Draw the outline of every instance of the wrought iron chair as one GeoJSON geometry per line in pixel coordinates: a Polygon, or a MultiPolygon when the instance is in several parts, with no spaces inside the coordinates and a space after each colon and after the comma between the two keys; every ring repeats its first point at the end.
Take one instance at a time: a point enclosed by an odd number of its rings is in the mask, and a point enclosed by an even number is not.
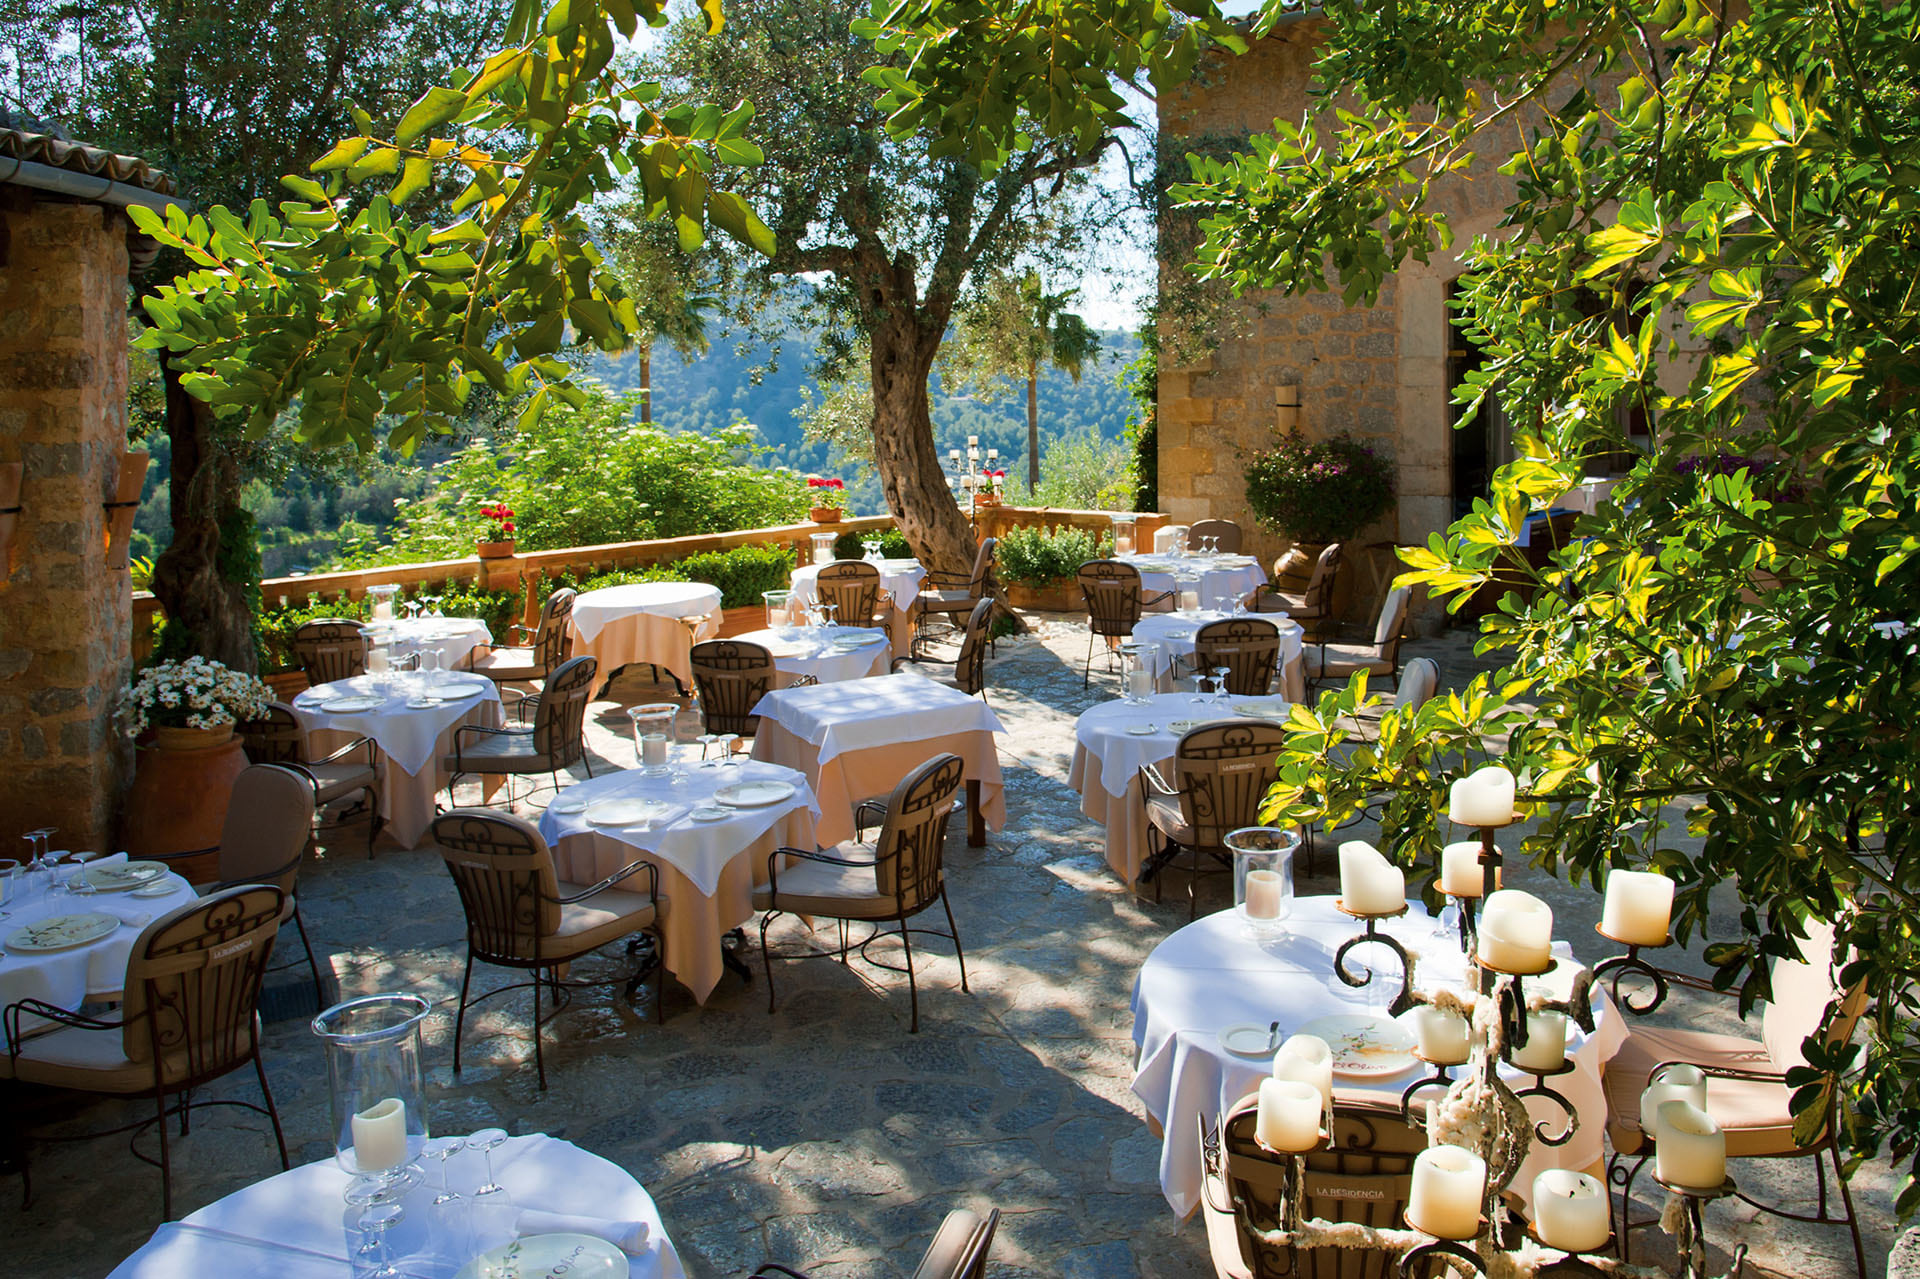
{"type": "MultiPolygon", "coordinates": [[[[963,578],[955,574],[929,571],[923,584],[924,588],[915,599],[914,614],[917,622],[923,623],[929,615],[938,616],[947,624],[948,631],[955,629],[954,617],[970,616],[978,602],[993,597],[992,574],[997,555],[997,538],[989,537],[980,542],[970,574],[963,578]]],[[[917,625],[910,649],[917,655],[931,636],[917,625]]]]}
{"type": "Polygon", "coordinates": [[[835,560],[821,567],[816,578],[816,599],[823,604],[835,605],[837,624],[860,627],[890,627],[889,614],[882,612],[882,603],[890,603],[892,597],[882,590],[879,570],[871,563],[859,560],[835,560]]]}
{"type": "Polygon", "coordinates": [[[1204,539],[1210,537],[1217,539],[1217,547],[1220,552],[1237,555],[1241,551],[1243,536],[1240,526],[1232,520],[1209,518],[1197,522],[1188,527],[1187,544],[1190,548],[1197,548],[1204,544],[1204,539]]]}
{"type": "Polygon", "coordinates": [[[1231,859],[1223,841],[1234,829],[1256,825],[1261,801],[1278,776],[1277,757],[1287,733],[1283,724],[1256,720],[1235,720],[1201,726],[1188,731],[1177,744],[1173,768],[1178,785],[1170,785],[1155,765],[1140,769],[1141,788],[1148,822],[1149,855],[1140,874],[1141,881],[1154,881],[1156,903],[1160,898],[1160,877],[1182,848],[1193,852],[1188,888],[1191,919],[1198,908],[1193,879],[1204,871],[1207,858],[1230,867],[1231,859]]]}
{"type": "Polygon", "coordinates": [[[260,1054],[258,995],[277,930],[285,912],[285,895],[275,886],[252,884],[221,891],[182,906],[147,925],[133,944],[123,988],[124,1000],[115,1021],[87,1016],[32,998],[16,1002],[4,1010],[8,1047],[4,1076],[18,1082],[128,1098],[153,1098],[154,1116],[91,1136],[157,1129],[160,1149],[157,1161],[135,1149],[134,1155],[162,1170],[163,1216],[173,1218],[168,1111],[177,1115],[184,1136],[192,1108],[235,1105],[269,1117],[283,1169],[290,1167],[284,1138],[260,1054]],[[235,1100],[194,1100],[193,1093],[249,1063],[254,1067],[265,1105],[235,1100]],[[40,1019],[55,1026],[36,1034],[40,1019]]]}
{"type": "Polygon", "coordinates": [[[776,670],[771,651],[761,645],[737,640],[713,640],[694,645],[690,651],[690,664],[707,732],[753,737],[758,729],[758,717],[750,712],[775,684],[776,670]]]}
{"type": "MultiPolygon", "coordinates": [[[[533,989],[533,1036],[539,1089],[546,1090],[541,1030],[567,1002],[567,990],[623,982],[629,1001],[650,972],[659,968],[662,938],[658,925],[669,904],[658,895],[658,870],[651,862],[636,860],[590,886],[558,880],[550,849],[536,827],[522,819],[486,808],[457,808],[434,819],[432,832],[461,900],[467,928],[467,955],[456,1018],[453,1069],[458,1074],[465,1012],[469,1006],[510,990],[533,989]],[[627,946],[628,956],[641,956],[626,974],[609,980],[562,980],[558,970],[609,944],[631,938],[641,933],[646,941],[627,946]],[[475,961],[531,973],[531,980],[468,997],[475,961]],[[542,1015],[542,987],[554,998],[554,1014],[542,1015]],[[630,879],[638,880],[635,888],[615,888],[630,879]]],[[[664,1021],[665,975],[656,988],[655,1020],[664,1021]]]]}
{"type": "Polygon", "coordinates": [[[508,627],[508,639],[519,639],[518,646],[475,648],[469,659],[471,669],[501,684],[514,683],[537,683],[546,679],[570,659],[572,642],[571,620],[576,594],[571,588],[561,588],[551,593],[543,604],[536,626],[531,630],[519,624],[508,627]]]}
{"type": "Polygon", "coordinates": [[[364,799],[347,813],[347,817],[365,808],[369,815],[368,848],[369,857],[384,821],[379,811],[377,748],[371,738],[356,738],[319,760],[306,759],[308,736],[290,705],[273,701],[260,718],[237,726],[249,761],[255,764],[272,764],[291,769],[306,778],[312,790],[316,810],[358,792],[364,799]]]}
{"type": "Polygon", "coordinates": [[[1201,673],[1222,667],[1227,669],[1226,692],[1234,696],[1267,696],[1271,691],[1281,645],[1278,627],[1274,623],[1260,619],[1234,617],[1211,622],[1201,627],[1195,635],[1195,666],[1201,673]]]}
{"type": "MultiPolygon", "coordinates": [[[[1323,548],[1317,558],[1303,592],[1295,594],[1281,590],[1272,585],[1263,585],[1256,594],[1253,606],[1257,612],[1283,612],[1312,634],[1333,621],[1333,594],[1343,555],[1343,544],[1333,543],[1323,548]]],[[[1284,557],[1274,563],[1274,576],[1279,579],[1283,573],[1284,557]]]]}
{"type": "MultiPolygon", "coordinates": [[[[865,948],[882,937],[898,935],[903,943],[912,1009],[911,1033],[918,1033],[918,1003],[911,937],[914,932],[951,938],[960,967],[962,991],[968,991],[964,957],[945,889],[942,856],[949,815],[964,775],[964,761],[951,753],[938,755],[910,771],[895,787],[886,802],[886,818],[873,845],[852,845],[853,856],[780,847],[767,857],[767,882],[753,891],[753,907],[765,913],[760,924],[760,941],[769,992],[769,1014],[776,1008],[767,931],[780,913],[869,923],[874,930],[858,947],[868,962],[898,971],[903,969],[867,955],[865,948]],[[909,927],[908,921],[938,902],[948,916],[949,932],[909,927]],[[882,929],[890,922],[898,929],[882,929]]],[[[844,931],[839,954],[844,962],[846,947],[844,931]]],[[[822,957],[832,952],[818,952],[800,958],[822,957]]]]}
{"type": "Polygon", "coordinates": [[[1083,670],[1083,687],[1090,686],[1091,660],[1096,639],[1105,640],[1110,653],[1115,645],[1131,635],[1145,608],[1172,598],[1173,592],[1162,592],[1144,597],[1139,569],[1120,560],[1104,559],[1084,562],[1075,575],[1089,616],[1089,643],[1083,670]]]}
{"type": "Polygon", "coordinates": [[[449,772],[448,788],[449,802],[462,775],[521,776],[549,773],[555,789],[559,789],[558,772],[581,761],[591,778],[591,758],[585,751],[584,721],[598,664],[594,657],[584,656],[567,660],[551,673],[541,694],[524,699],[534,712],[532,725],[495,728],[463,723],[455,730],[452,753],[442,757],[442,768],[449,772]]]}
{"type": "Polygon", "coordinates": [[[359,621],[345,618],[312,619],[296,628],[291,643],[296,663],[307,677],[311,687],[351,678],[364,673],[371,645],[359,621]]]}
{"type": "MultiPolygon", "coordinates": [[[[1858,1276],[1867,1275],[1864,1246],[1838,1143],[1837,1080],[1822,1075],[1829,1094],[1819,1131],[1806,1143],[1796,1140],[1789,1072],[1808,1069],[1802,1046],[1811,1037],[1836,1046],[1850,1040],[1868,1001],[1864,982],[1844,989],[1837,979],[1833,925],[1810,919],[1797,959],[1774,959],[1769,972],[1772,999],[1763,1006],[1759,1039],[1726,1036],[1684,1027],[1634,1025],[1604,1073],[1609,1145],[1608,1180],[1621,1192],[1614,1221],[1622,1259],[1630,1258],[1630,1232],[1654,1221],[1630,1219],[1632,1184],[1655,1154],[1655,1143],[1639,1105],[1644,1088],[1667,1066],[1684,1063],[1698,1067],[1707,1078],[1707,1109],[1726,1137],[1728,1158],[1811,1158],[1815,1165],[1818,1197],[1816,1214],[1792,1213],[1736,1190],[1737,1197],[1758,1210],[1801,1223],[1846,1225],[1852,1237],[1858,1276]],[[1827,1162],[1836,1179],[1843,1215],[1830,1213],[1827,1162]]],[[[1615,1002],[1630,1012],[1652,1011],[1666,991],[1656,984],[1654,992],[1616,994],[1615,1002]]],[[[1670,970],[1656,970],[1665,984],[1724,995],[1703,979],[1670,970]]]]}
{"type": "MultiPolygon", "coordinates": [[[[1000,1215],[996,1208],[983,1217],[967,1209],[955,1209],[946,1216],[913,1274],[913,1279],[984,1279],[986,1263],[1000,1215]]],[[[779,1263],[764,1261],[749,1279],[810,1279],[806,1273],[779,1263]]]]}
{"type": "MultiPolygon", "coordinates": [[[[1256,1142],[1257,1096],[1249,1096],[1235,1105],[1212,1131],[1202,1116],[1199,1124],[1204,1174],[1202,1208],[1216,1274],[1233,1279],[1396,1279],[1399,1255],[1393,1251],[1344,1248],[1295,1248],[1273,1244],[1266,1236],[1280,1227],[1287,1160],[1256,1142]]],[[[1414,1159],[1428,1144],[1426,1133],[1406,1123],[1396,1103],[1335,1099],[1331,1144],[1306,1154],[1301,1203],[1302,1213],[1318,1219],[1398,1230],[1410,1196],[1414,1159]]]]}
{"type": "MultiPolygon", "coordinates": [[[[961,646],[954,663],[954,685],[966,694],[978,694],[986,702],[985,657],[990,643],[989,632],[995,603],[991,598],[978,601],[968,619],[961,646]]],[[[892,664],[894,671],[917,659],[905,657],[896,659],[892,664]]]]}
{"type": "Polygon", "coordinates": [[[1324,641],[1308,645],[1303,653],[1303,667],[1307,685],[1345,683],[1356,671],[1367,670],[1372,678],[1397,685],[1399,677],[1399,655],[1409,608],[1410,592],[1408,587],[1398,587],[1387,591],[1376,617],[1371,644],[1324,641]]]}

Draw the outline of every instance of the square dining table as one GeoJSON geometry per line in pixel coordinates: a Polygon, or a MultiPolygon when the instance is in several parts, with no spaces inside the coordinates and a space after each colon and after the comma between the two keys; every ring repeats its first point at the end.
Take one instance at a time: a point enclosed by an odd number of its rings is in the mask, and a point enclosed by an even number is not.
{"type": "Polygon", "coordinates": [[[823,848],[854,838],[854,807],[865,799],[884,798],[916,766],[946,751],[963,759],[968,807],[968,844],[984,846],[987,828],[1000,829],[1006,820],[1003,786],[994,734],[1006,730],[983,700],[911,671],[854,681],[781,689],[767,693],[752,710],[759,717],[752,757],[805,772],[821,807],[815,836],[823,848]]]}

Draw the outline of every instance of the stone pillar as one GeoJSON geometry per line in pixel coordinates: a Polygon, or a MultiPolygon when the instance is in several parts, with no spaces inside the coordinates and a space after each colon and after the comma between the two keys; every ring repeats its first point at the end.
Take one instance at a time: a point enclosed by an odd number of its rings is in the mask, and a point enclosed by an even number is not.
{"type": "Polygon", "coordinates": [[[120,211],[90,204],[35,199],[24,188],[0,188],[0,461],[24,462],[20,515],[14,533],[11,574],[0,585],[0,856],[19,857],[22,830],[50,825],[59,831],[54,847],[107,851],[131,756],[116,714],[130,670],[130,585],[126,570],[108,571],[103,553],[107,511],[127,442],[127,223],[120,211]]]}

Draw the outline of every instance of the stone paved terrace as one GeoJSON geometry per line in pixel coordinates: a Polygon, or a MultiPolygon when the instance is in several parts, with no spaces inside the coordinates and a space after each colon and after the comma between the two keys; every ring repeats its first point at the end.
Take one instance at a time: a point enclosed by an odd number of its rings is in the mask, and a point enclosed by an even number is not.
{"type": "MultiPolygon", "coordinates": [[[[1079,669],[1086,631],[1075,617],[1055,614],[1032,635],[1003,641],[989,667],[993,701],[1010,730],[1001,743],[1009,822],[982,851],[966,848],[961,821],[951,825],[946,864],[974,992],[961,994],[951,955],[923,956],[921,1034],[908,1035],[904,978],[858,964],[788,963],[778,969],[782,1006],[769,1017],[763,988],[728,976],[705,1009],[674,990],[664,1028],[603,989],[582,991],[548,1031],[549,1093],[535,1090],[523,994],[489,1004],[468,1031],[462,1076],[451,1074],[450,1041],[463,947],[462,919],[452,885],[432,851],[386,848],[367,861],[359,823],[329,834],[323,856],[304,871],[300,899],[316,947],[348,994],[413,989],[439,1005],[427,1031],[433,1128],[458,1133],[489,1125],[561,1135],[628,1168],[651,1192],[693,1277],[743,1276],[766,1257],[810,1266],[821,1279],[908,1275],[943,1212],[960,1204],[1004,1210],[991,1275],[1099,1279],[1211,1275],[1202,1224],[1176,1220],[1156,1186],[1157,1144],[1131,1091],[1130,985],[1157,941],[1186,921],[1177,880],[1164,906],[1134,898],[1105,870],[1097,829],[1066,784],[1076,714],[1112,691],[1112,681],[1083,693],[1079,669]]],[[[121,1138],[34,1148],[34,1204],[1,1208],[10,1274],[100,1276],[144,1240],[159,1218],[158,1173],[130,1157],[121,1138]]],[[[275,1170],[266,1123],[242,1111],[207,1111],[175,1147],[177,1204],[188,1211],[275,1170]]],[[[330,1155],[323,1057],[301,1014],[269,1022],[266,1059],[296,1161],[330,1155]]],[[[1824,1279],[1852,1269],[1844,1229],[1788,1226],[1723,1203],[1709,1215],[1712,1239],[1749,1241],[1761,1272],[1824,1279]]],[[[633,761],[620,708],[660,692],[629,672],[593,710],[592,749],[613,768],[633,761]]],[[[1512,879],[1552,900],[1563,935],[1591,962],[1598,897],[1524,870],[1512,879]]],[[[1890,1177],[1877,1165],[1855,1179],[1876,1274],[1891,1242],[1890,1177]]],[[[66,1133],[121,1122],[115,1103],[80,1106],[34,1098],[36,1119],[66,1133]]],[[[1457,631],[1411,647],[1440,660],[1445,684],[1460,683],[1481,665],[1457,631]]],[[[1796,1160],[1773,1171],[1742,1165],[1742,1182],[1810,1200],[1813,1169],[1796,1160]]],[[[1688,1005],[1677,1012],[1694,1024],[1731,1026],[1724,1012],[1688,1005]]],[[[1217,877],[1202,883],[1203,910],[1225,905],[1227,886],[1217,877]]],[[[1301,891],[1332,891],[1331,856],[1301,891]]],[[[775,933],[791,949],[799,935],[791,925],[775,933]]]]}

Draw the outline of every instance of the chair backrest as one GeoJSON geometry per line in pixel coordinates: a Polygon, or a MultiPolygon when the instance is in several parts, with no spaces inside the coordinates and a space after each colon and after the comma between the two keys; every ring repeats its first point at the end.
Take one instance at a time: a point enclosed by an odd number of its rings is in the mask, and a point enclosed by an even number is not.
{"type": "Polygon", "coordinates": [[[1169,550],[1177,539],[1185,536],[1188,530],[1187,525],[1164,525],[1155,531],[1153,542],[1154,553],[1163,553],[1169,550]]]}
{"type": "Polygon", "coordinates": [[[1302,599],[1303,610],[1330,611],[1334,586],[1343,556],[1343,544],[1335,542],[1326,546],[1317,557],[1302,599]]]}
{"type": "Polygon", "coordinates": [[[186,1086],[217,1077],[250,1059],[257,1047],[257,1000],[285,903],[285,895],[274,885],[250,884],[216,892],[171,911],[146,926],[132,945],[124,985],[122,1048],[130,1061],[153,1063],[161,1086],[186,1086]]]}
{"type": "Polygon", "coordinates": [[[1188,534],[1188,546],[1196,549],[1204,544],[1203,539],[1210,537],[1218,538],[1218,548],[1222,553],[1239,554],[1242,546],[1242,530],[1237,523],[1224,519],[1210,518],[1195,522],[1190,526],[1188,534]]]}
{"type": "Polygon", "coordinates": [[[1771,998],[1762,1013],[1762,1039],[1773,1067],[1783,1071],[1806,1064],[1803,1043],[1818,1032],[1831,1007],[1839,1001],[1838,1015],[1823,1037],[1829,1045],[1850,1039],[1867,1002],[1864,983],[1843,993],[1835,976],[1840,957],[1834,954],[1835,928],[1828,922],[1810,918],[1798,960],[1774,959],[1770,967],[1771,998]]]}
{"type": "MultiPolygon", "coordinates": [[[[1404,1229],[1402,1217],[1410,1195],[1414,1159],[1428,1145],[1426,1134],[1404,1122],[1397,1104],[1335,1100],[1332,1143],[1306,1155],[1301,1207],[1310,1217],[1390,1229],[1404,1229]]],[[[1257,1095],[1242,1099],[1222,1121],[1219,1136],[1223,1178],[1232,1206],[1243,1262],[1254,1279],[1392,1279],[1397,1270],[1398,1252],[1333,1248],[1296,1249],[1274,1245],[1261,1236],[1279,1228],[1285,1157],[1272,1154],[1256,1142],[1257,1095]]]]}
{"type": "Polygon", "coordinates": [[[292,645],[296,661],[313,686],[350,678],[365,672],[370,640],[362,631],[360,622],[345,618],[312,619],[295,629],[292,645]]]}
{"type": "Polygon", "coordinates": [[[1272,622],[1261,619],[1236,617],[1211,622],[1201,627],[1195,637],[1195,657],[1202,670],[1227,667],[1227,692],[1235,696],[1265,696],[1270,692],[1281,644],[1278,628],[1272,622]]]}
{"type": "Polygon", "coordinates": [[[969,616],[959,653],[955,663],[955,684],[967,694],[980,694],[986,685],[984,662],[988,644],[990,623],[995,603],[991,598],[981,598],[974,606],[969,616]]]}
{"type": "Polygon", "coordinates": [[[750,711],[773,686],[776,671],[771,651],[761,645],[737,640],[710,640],[691,646],[690,665],[708,733],[731,733],[752,737],[759,721],[750,711]]]}
{"type": "Polygon", "coordinates": [[[816,578],[816,596],[821,603],[836,605],[838,624],[867,627],[876,616],[881,579],[879,571],[873,563],[857,560],[835,560],[821,567],[816,578]]]}
{"type": "Polygon", "coordinates": [[[597,671],[597,658],[584,656],[568,659],[549,674],[544,682],[536,712],[533,737],[534,751],[549,757],[553,770],[568,767],[584,755],[584,721],[597,671]]]}
{"type": "Polygon", "coordinates": [[[1377,617],[1373,637],[1374,646],[1381,656],[1387,659],[1397,671],[1399,649],[1408,613],[1410,591],[1409,587],[1396,587],[1389,591],[1383,600],[1377,617]]]}
{"type": "Polygon", "coordinates": [[[1084,562],[1078,570],[1076,577],[1084,598],[1093,634],[1103,636],[1130,636],[1141,614],[1141,575],[1133,565],[1112,558],[1084,562]]]}
{"type": "Polygon", "coordinates": [[[304,762],[307,735],[291,707],[282,702],[270,702],[260,718],[239,724],[237,729],[249,761],[255,764],[295,764],[304,762]]]}
{"type": "Polygon", "coordinates": [[[232,788],[218,856],[218,875],[226,883],[272,883],[291,897],[301,863],[311,836],[315,805],[315,792],[307,776],[278,765],[254,763],[241,771],[232,788]]]}
{"type": "Polygon", "coordinates": [[[912,913],[937,897],[941,886],[943,844],[954,797],[964,778],[964,763],[957,754],[943,753],[910,770],[895,787],[887,801],[887,814],[875,846],[877,885],[881,894],[894,897],[901,915],[912,913]]]}
{"type": "Polygon", "coordinates": [[[913,1275],[913,1279],[984,1279],[986,1262],[999,1219],[999,1209],[992,1209],[984,1218],[969,1209],[953,1209],[943,1221],[913,1275]]]}
{"type": "Polygon", "coordinates": [[[1198,848],[1219,848],[1226,834],[1241,827],[1256,825],[1259,804],[1278,776],[1277,756],[1287,734],[1284,725],[1268,721],[1236,720],[1200,726],[1186,733],[1176,747],[1175,768],[1182,812],[1198,848]]]}
{"type": "Polygon", "coordinates": [[[1394,708],[1407,707],[1418,708],[1433,696],[1438,687],[1439,668],[1433,659],[1422,657],[1409,660],[1400,675],[1393,702],[1394,708]]]}
{"type": "Polygon", "coordinates": [[[577,592],[569,588],[560,588],[551,593],[543,604],[536,628],[534,643],[534,661],[550,674],[569,659],[572,645],[572,630],[570,623],[577,592]]]}
{"type": "Polygon", "coordinates": [[[983,597],[987,590],[987,582],[997,557],[997,538],[989,537],[982,541],[977,551],[970,580],[969,595],[975,598],[983,597]]]}
{"type": "Polygon", "coordinates": [[[466,919],[469,949],[475,957],[498,963],[525,964],[537,959],[539,938],[553,934],[559,925],[558,885],[550,850],[535,826],[519,817],[484,808],[456,808],[435,818],[432,827],[433,838],[456,885],[466,919]]]}

